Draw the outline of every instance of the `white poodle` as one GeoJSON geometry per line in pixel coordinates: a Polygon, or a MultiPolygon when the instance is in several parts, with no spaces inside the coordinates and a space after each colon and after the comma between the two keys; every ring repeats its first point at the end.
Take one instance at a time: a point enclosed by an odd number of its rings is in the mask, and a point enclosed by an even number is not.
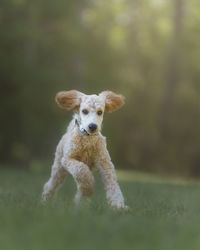
{"type": "Polygon", "coordinates": [[[106,140],[100,132],[103,119],[104,111],[111,112],[119,108],[124,104],[124,100],[123,96],[114,93],[110,91],[105,91],[97,95],[87,95],[75,90],[59,92],[56,96],[56,101],[61,108],[72,110],[75,112],[74,116],[68,127],[66,134],[62,138],[59,143],[56,150],[54,163],[52,167],[51,176],[47,183],[45,184],[42,196],[42,200],[45,201],[53,195],[58,187],[64,180],[68,171],[76,181],[77,187],[77,193],[75,197],[75,202],[78,204],[82,197],[87,198],[93,194],[94,178],[91,171],[93,166],[98,170],[105,189],[108,202],[112,207],[120,209],[125,209],[129,208],[124,203],[124,199],[117,181],[115,170],[106,146],[106,140]]]}

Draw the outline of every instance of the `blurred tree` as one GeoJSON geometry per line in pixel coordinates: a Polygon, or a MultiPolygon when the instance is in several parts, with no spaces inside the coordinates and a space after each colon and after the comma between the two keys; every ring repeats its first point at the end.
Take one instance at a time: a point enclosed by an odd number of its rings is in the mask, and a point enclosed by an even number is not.
{"type": "Polygon", "coordinates": [[[163,102],[161,114],[161,134],[165,139],[169,137],[170,135],[170,117],[173,111],[175,103],[176,95],[178,84],[180,81],[180,71],[179,67],[180,63],[180,54],[179,50],[181,33],[182,28],[183,8],[183,1],[181,0],[175,0],[174,3],[174,19],[172,24],[173,26],[172,34],[169,43],[170,44],[168,49],[169,51],[167,56],[168,62],[166,66],[167,68],[166,82],[166,86],[164,92],[163,102]]]}

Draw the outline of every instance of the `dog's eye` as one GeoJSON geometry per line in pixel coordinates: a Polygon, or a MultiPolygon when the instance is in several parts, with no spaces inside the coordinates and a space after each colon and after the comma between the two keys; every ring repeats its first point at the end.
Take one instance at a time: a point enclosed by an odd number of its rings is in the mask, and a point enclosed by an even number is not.
{"type": "Polygon", "coordinates": [[[99,116],[102,115],[102,111],[100,110],[98,111],[97,112],[97,113],[99,116]]]}
{"type": "Polygon", "coordinates": [[[83,109],[82,112],[82,113],[86,115],[90,112],[86,109],[83,109]]]}

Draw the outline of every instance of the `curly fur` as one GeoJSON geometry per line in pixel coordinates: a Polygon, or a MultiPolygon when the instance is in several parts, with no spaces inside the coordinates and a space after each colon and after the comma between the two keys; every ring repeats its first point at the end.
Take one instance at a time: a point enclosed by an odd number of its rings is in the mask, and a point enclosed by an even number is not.
{"type": "Polygon", "coordinates": [[[98,171],[105,189],[108,202],[112,207],[126,209],[123,196],[117,181],[115,170],[106,146],[106,139],[102,135],[100,131],[104,111],[111,112],[122,106],[124,102],[124,98],[120,95],[118,95],[110,91],[105,91],[97,95],[86,95],[75,90],[59,92],[56,96],[56,101],[60,107],[68,109],[74,109],[76,112],[68,127],[67,131],[60,141],[56,150],[54,163],[52,167],[51,176],[47,183],[44,186],[42,197],[43,201],[48,200],[55,192],[59,186],[64,180],[67,173],[70,173],[73,177],[77,185],[77,193],[75,197],[75,202],[79,203],[82,198],[87,198],[91,196],[93,192],[94,182],[94,178],[92,174],[92,169],[95,167],[98,171]],[[91,132],[88,128],[88,125],[92,122],[98,126],[95,132],[91,132]],[[88,114],[83,114],[83,109],[88,109],[88,114]],[[102,110],[102,115],[98,115],[98,110],[102,110]],[[77,126],[76,121],[80,124],[80,128],[77,126]],[[87,135],[81,132],[86,131],[87,135]]]}

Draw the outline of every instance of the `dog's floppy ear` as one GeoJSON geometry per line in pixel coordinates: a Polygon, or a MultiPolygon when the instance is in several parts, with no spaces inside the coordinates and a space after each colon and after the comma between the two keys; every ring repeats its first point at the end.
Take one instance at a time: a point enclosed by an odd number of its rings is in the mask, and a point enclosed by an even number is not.
{"type": "Polygon", "coordinates": [[[103,96],[101,97],[105,98],[105,111],[110,113],[120,108],[124,103],[124,96],[120,95],[117,94],[111,91],[105,91],[101,92],[99,96],[103,96]]]}
{"type": "Polygon", "coordinates": [[[75,109],[79,106],[80,106],[82,93],[78,91],[74,90],[69,90],[71,91],[64,91],[58,92],[55,98],[56,101],[59,106],[60,107],[68,110],[75,109]]]}

